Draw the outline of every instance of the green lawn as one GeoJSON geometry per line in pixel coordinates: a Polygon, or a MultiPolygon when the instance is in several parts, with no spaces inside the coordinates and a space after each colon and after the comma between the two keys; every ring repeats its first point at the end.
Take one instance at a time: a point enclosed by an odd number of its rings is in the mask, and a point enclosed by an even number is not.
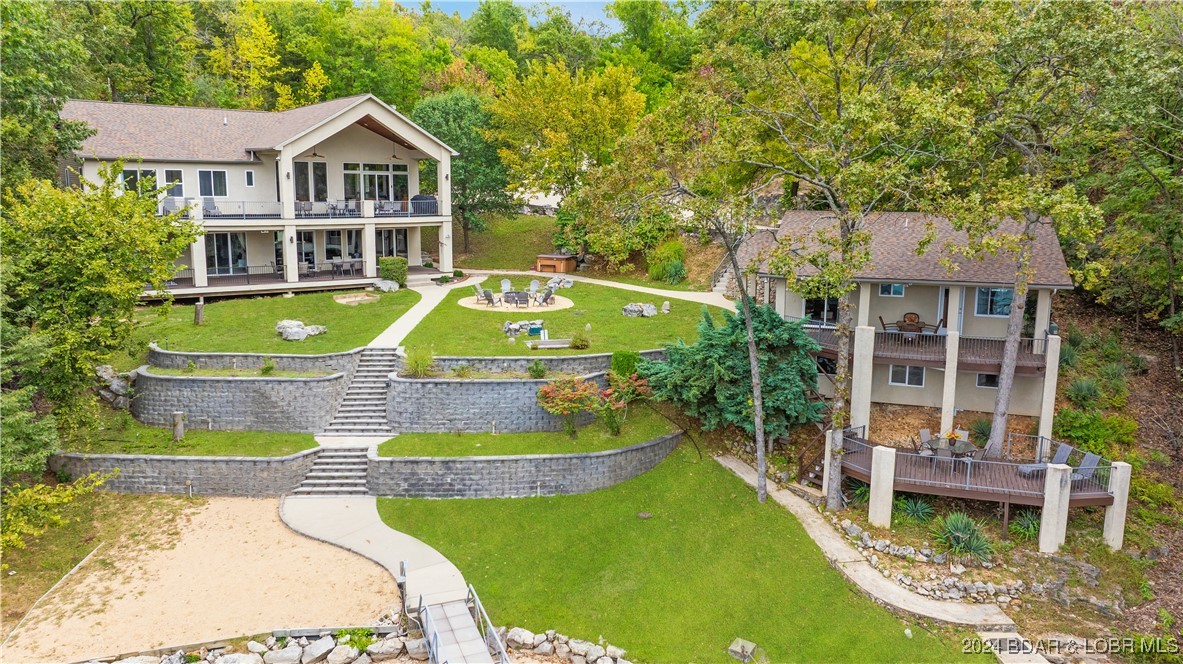
{"type": "Polygon", "coordinates": [[[620,436],[611,436],[599,418],[587,426],[580,428],[577,439],[572,439],[563,432],[518,433],[514,434],[470,433],[418,433],[402,434],[380,445],[378,449],[378,456],[423,456],[446,457],[576,453],[601,451],[625,447],[653,439],[676,430],[673,424],[649,407],[640,405],[631,408],[620,436]]]}
{"type": "MultiPolygon", "coordinates": [[[[488,221],[489,230],[470,234],[470,251],[458,253],[455,262],[458,267],[468,268],[528,270],[533,266],[537,255],[556,252],[552,239],[555,228],[555,218],[546,216],[514,215],[488,221]]],[[[462,230],[457,223],[452,231],[456,248],[463,248],[462,230]]]]}
{"type": "Polygon", "coordinates": [[[243,456],[272,457],[285,456],[318,446],[312,434],[240,431],[214,431],[188,428],[182,441],[173,443],[171,430],[142,424],[124,411],[104,411],[97,427],[75,440],[64,442],[65,451],[99,454],[138,454],[192,456],[243,456]]]}
{"type": "MultiPolygon", "coordinates": [[[[680,337],[690,343],[697,338],[696,326],[700,319],[703,304],[671,299],[671,313],[650,318],[631,318],[621,315],[621,308],[631,302],[649,302],[660,308],[662,298],[610,287],[576,282],[573,288],[560,290],[558,294],[574,301],[574,308],[527,314],[497,307],[489,310],[474,310],[458,306],[459,299],[472,295],[471,288],[457,288],[414,329],[404,342],[407,347],[431,346],[435,355],[452,356],[510,356],[531,354],[523,336],[511,345],[500,329],[505,321],[538,318],[544,320],[551,339],[570,338],[576,333],[585,334],[591,342],[590,348],[582,350],[568,349],[541,351],[545,355],[561,355],[602,353],[620,350],[642,350],[658,348],[680,337]],[[592,330],[584,331],[589,323],[592,330]]],[[[496,291],[503,275],[492,275],[483,284],[496,291]]],[[[523,276],[510,276],[514,286],[526,287],[531,279],[523,276]]]]}
{"type": "Polygon", "coordinates": [[[494,622],[540,631],[547,629],[594,641],[600,637],[629,651],[629,659],[646,662],[729,662],[726,646],[739,635],[763,647],[771,661],[948,662],[959,658],[960,648],[949,634],[912,626],[912,640],[904,635],[906,623],[859,594],[829,565],[792,515],[772,501],[761,506],[748,486],[710,459],[698,457],[693,446],[684,444],[653,471],[611,488],[583,495],[536,498],[465,500],[379,499],[379,511],[386,524],[424,540],[454,562],[477,589],[494,622]],[[637,518],[639,512],[652,513],[652,519],[637,518]]]}
{"type": "Polygon", "coordinates": [[[345,351],[367,344],[419,300],[419,294],[406,289],[393,293],[383,293],[379,301],[353,306],[334,302],[332,292],[300,294],[290,298],[275,296],[223,300],[205,304],[204,326],[193,326],[193,306],[171,306],[166,317],[160,317],[160,308],[144,309],[136,317],[137,326],[133,336],[137,350],[118,364],[131,363],[130,369],[142,363],[142,354],[151,340],[170,350],[220,352],[315,354],[345,351]],[[328,332],[296,343],[282,340],[274,329],[277,322],[286,319],[300,320],[309,325],[327,325],[328,332]]]}

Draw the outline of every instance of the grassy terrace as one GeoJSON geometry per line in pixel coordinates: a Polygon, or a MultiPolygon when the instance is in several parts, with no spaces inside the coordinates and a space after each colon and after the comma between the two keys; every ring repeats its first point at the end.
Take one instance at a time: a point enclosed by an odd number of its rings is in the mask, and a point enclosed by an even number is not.
{"type": "Polygon", "coordinates": [[[205,306],[204,323],[201,327],[193,326],[193,307],[189,305],[172,306],[165,318],[157,307],[140,311],[134,336],[137,352],[127,360],[135,366],[147,343],[154,340],[168,350],[189,351],[259,353],[314,354],[345,351],[367,344],[419,300],[419,294],[406,289],[393,293],[383,293],[379,301],[353,306],[334,302],[332,292],[301,294],[288,298],[278,296],[232,299],[209,303],[205,306]],[[283,341],[275,331],[275,324],[284,319],[296,319],[308,324],[326,324],[328,332],[299,342],[283,341]]]}
{"type": "MultiPolygon", "coordinates": [[[[621,308],[631,302],[650,302],[660,307],[661,298],[631,291],[576,282],[573,288],[561,290],[559,294],[574,301],[574,308],[528,314],[498,307],[486,311],[469,309],[458,305],[459,300],[472,294],[471,288],[457,288],[416,327],[404,342],[407,347],[430,346],[436,356],[520,356],[532,354],[522,337],[510,345],[501,330],[504,321],[538,318],[545,322],[551,339],[570,338],[576,333],[585,334],[591,342],[590,348],[583,350],[567,349],[543,351],[543,355],[565,355],[653,349],[679,338],[691,342],[697,338],[697,327],[703,304],[671,299],[671,313],[650,318],[631,318],[621,315],[621,308]],[[592,330],[584,331],[589,323],[592,330]]],[[[502,275],[493,275],[483,284],[497,291],[502,275]]],[[[515,287],[528,285],[530,277],[509,276],[515,287]]]]}
{"type": "MultiPolygon", "coordinates": [[[[555,218],[546,216],[522,215],[512,215],[507,217],[488,220],[488,231],[470,234],[470,252],[457,254],[455,261],[456,265],[465,268],[523,270],[531,269],[538,254],[555,253],[552,239],[555,229],[555,218]]],[[[456,228],[454,232],[455,247],[462,248],[462,229],[456,228]]]]}
{"type": "Polygon", "coordinates": [[[427,456],[442,457],[553,454],[595,452],[625,447],[653,439],[676,430],[675,426],[651,408],[644,406],[633,406],[619,436],[610,435],[600,420],[580,429],[577,439],[572,439],[563,432],[520,433],[512,434],[468,433],[418,433],[402,434],[379,445],[378,456],[427,456]]]}
{"type": "Polygon", "coordinates": [[[198,368],[193,370],[173,368],[151,367],[149,371],[152,374],[168,376],[224,377],[245,377],[256,378],[260,377],[275,378],[310,378],[328,376],[330,372],[320,371],[297,371],[275,370],[265,375],[260,368],[222,369],[216,369],[198,368]]]}
{"type": "Polygon", "coordinates": [[[826,561],[796,520],[776,503],[757,504],[753,490],[710,459],[700,459],[691,445],[683,445],[653,471],[611,488],[577,496],[450,501],[379,498],[379,511],[386,524],[424,540],[454,562],[477,589],[497,624],[519,625],[536,631],[550,629],[594,641],[599,637],[629,650],[629,659],[644,662],[728,662],[726,647],[738,635],[763,647],[771,661],[948,662],[962,658],[952,635],[912,626],[913,639],[904,636],[905,623],[854,591],[826,561]],[[638,519],[639,512],[650,512],[653,518],[638,519]]]}
{"type": "Polygon", "coordinates": [[[187,428],[184,438],[178,442],[173,443],[171,429],[154,427],[137,422],[130,414],[123,411],[104,411],[97,428],[88,432],[79,440],[64,443],[65,451],[98,454],[136,454],[194,456],[242,456],[275,457],[284,456],[316,447],[313,434],[239,431],[213,431],[187,428]]]}

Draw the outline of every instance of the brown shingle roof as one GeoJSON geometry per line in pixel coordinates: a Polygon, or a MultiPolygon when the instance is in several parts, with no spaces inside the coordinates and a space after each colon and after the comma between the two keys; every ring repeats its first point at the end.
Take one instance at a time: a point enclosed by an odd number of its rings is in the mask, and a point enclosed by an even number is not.
{"type": "Polygon", "coordinates": [[[248,149],[271,149],[370,96],[362,94],[280,112],[136,104],[83,100],[68,100],[60,114],[63,119],[85,121],[97,132],[84,141],[78,152],[79,156],[104,159],[127,158],[169,161],[249,161],[248,149]]]}
{"type": "MultiPolygon", "coordinates": [[[[1006,253],[974,259],[953,256],[945,249],[949,245],[964,246],[967,241],[966,233],[954,230],[947,218],[908,212],[885,212],[872,214],[864,226],[871,236],[870,246],[871,262],[855,278],[863,281],[922,282],[940,282],[996,285],[1013,285],[1015,276],[1014,260],[1006,253]],[[931,220],[935,237],[927,253],[918,256],[916,252],[931,220]],[[951,272],[940,261],[948,256],[957,269],[951,272]]],[[[1054,229],[1050,224],[1037,224],[1034,230],[1035,241],[1032,259],[1033,277],[1030,282],[1033,287],[1068,288],[1074,287],[1054,229]]],[[[783,216],[776,232],[777,239],[813,237],[818,230],[835,229],[835,222],[831,213],[822,211],[790,211],[783,216]]],[[[768,255],[777,242],[771,232],[757,232],[740,246],[739,257],[744,266],[758,260],[760,273],[768,273],[768,255]]],[[[815,272],[814,268],[804,268],[799,277],[815,272]]]]}

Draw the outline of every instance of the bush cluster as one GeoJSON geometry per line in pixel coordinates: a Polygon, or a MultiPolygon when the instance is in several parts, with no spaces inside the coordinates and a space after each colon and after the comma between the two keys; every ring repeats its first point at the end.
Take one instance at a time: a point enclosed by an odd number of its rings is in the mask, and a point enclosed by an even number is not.
{"type": "Polygon", "coordinates": [[[664,242],[653,249],[647,257],[649,278],[656,281],[664,281],[671,284],[678,284],[686,278],[685,259],[685,247],[682,241],[678,239],[672,239],[664,242]]]}
{"type": "Polygon", "coordinates": [[[379,275],[382,279],[396,282],[402,287],[406,287],[409,265],[407,259],[402,257],[382,257],[378,259],[378,269],[379,275]]]}

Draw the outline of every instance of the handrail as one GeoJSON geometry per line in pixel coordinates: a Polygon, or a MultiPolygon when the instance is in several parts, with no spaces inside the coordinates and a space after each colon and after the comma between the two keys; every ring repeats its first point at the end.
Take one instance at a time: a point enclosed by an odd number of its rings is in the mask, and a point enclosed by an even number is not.
{"type": "Polygon", "coordinates": [[[710,283],[712,289],[716,286],[722,275],[730,266],[730,256],[726,251],[724,255],[711,273],[710,283]]]}
{"type": "Polygon", "coordinates": [[[426,604],[424,596],[421,594],[419,598],[418,616],[428,650],[429,659],[432,664],[442,664],[439,659],[439,632],[434,619],[431,614],[430,607],[426,604]]]}
{"type": "Polygon", "coordinates": [[[211,199],[208,203],[202,199],[199,199],[194,207],[201,207],[203,219],[231,219],[280,218],[282,214],[282,204],[277,201],[230,201],[222,199],[211,199]]]}
{"type": "Polygon", "coordinates": [[[488,616],[472,584],[469,584],[467,602],[479,632],[481,633],[486,645],[492,652],[495,664],[509,664],[510,660],[496,628],[488,616]]]}

